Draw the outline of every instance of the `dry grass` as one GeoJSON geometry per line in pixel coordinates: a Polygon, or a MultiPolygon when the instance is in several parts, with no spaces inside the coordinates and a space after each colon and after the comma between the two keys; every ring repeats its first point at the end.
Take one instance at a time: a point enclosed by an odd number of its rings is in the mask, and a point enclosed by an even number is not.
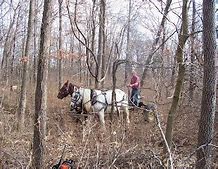
{"type": "MultiPolygon", "coordinates": [[[[116,117],[110,129],[108,118],[106,116],[106,125],[107,131],[103,134],[99,127],[97,118],[93,116],[88,117],[88,122],[85,126],[75,120],[69,113],[69,107],[70,97],[63,100],[57,100],[57,86],[55,82],[50,81],[48,90],[47,131],[47,136],[45,139],[45,158],[46,168],[51,168],[52,165],[58,162],[60,156],[63,148],[66,144],[66,150],[64,154],[64,159],[70,158],[76,161],[77,166],[84,168],[156,168],[160,165],[160,161],[164,156],[162,151],[163,147],[163,141],[157,126],[153,123],[145,123],[142,111],[131,111],[131,124],[127,127],[121,118],[116,117]]],[[[3,91],[5,96],[1,110],[0,129],[0,164],[6,168],[29,168],[31,160],[31,148],[33,133],[33,123],[32,121],[34,113],[34,87],[28,91],[28,106],[26,114],[26,128],[24,132],[20,133],[16,132],[16,113],[18,105],[19,92],[12,93],[8,90],[3,91]]],[[[194,156],[187,158],[196,148],[197,132],[197,123],[199,115],[199,109],[191,109],[187,106],[181,105],[178,111],[175,123],[173,157],[177,168],[193,168],[195,161],[194,156]]],[[[157,92],[156,92],[152,81],[146,85],[146,89],[142,89],[143,101],[154,101],[158,100],[158,111],[160,112],[163,129],[165,128],[166,119],[171,100],[166,99],[166,95],[163,89],[161,97],[157,99],[157,92]]],[[[127,88],[120,84],[120,87],[127,92],[127,88]]],[[[218,127],[216,123],[216,129],[218,127]]]]}

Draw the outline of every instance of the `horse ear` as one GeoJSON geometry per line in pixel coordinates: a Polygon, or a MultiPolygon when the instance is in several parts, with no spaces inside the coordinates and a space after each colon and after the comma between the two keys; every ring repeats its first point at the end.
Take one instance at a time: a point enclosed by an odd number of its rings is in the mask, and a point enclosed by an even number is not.
{"type": "Polygon", "coordinates": [[[74,92],[77,91],[78,91],[79,87],[75,85],[73,87],[74,92]]]}
{"type": "Polygon", "coordinates": [[[69,81],[68,79],[65,83],[65,86],[68,86],[69,82],[69,81]]]}

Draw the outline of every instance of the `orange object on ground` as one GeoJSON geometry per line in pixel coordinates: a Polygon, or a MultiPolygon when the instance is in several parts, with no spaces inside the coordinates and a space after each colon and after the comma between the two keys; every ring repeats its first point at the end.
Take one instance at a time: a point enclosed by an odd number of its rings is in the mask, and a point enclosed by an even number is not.
{"type": "Polygon", "coordinates": [[[70,166],[67,164],[62,164],[60,167],[60,169],[70,169],[70,166]]]}

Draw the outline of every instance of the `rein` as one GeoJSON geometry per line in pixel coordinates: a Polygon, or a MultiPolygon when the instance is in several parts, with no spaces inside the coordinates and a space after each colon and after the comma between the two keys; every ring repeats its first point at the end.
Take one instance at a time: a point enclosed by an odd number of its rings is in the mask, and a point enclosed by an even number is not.
{"type": "Polygon", "coordinates": [[[105,109],[105,112],[108,106],[112,106],[113,104],[117,105],[117,103],[120,103],[125,100],[123,95],[123,99],[117,102],[117,100],[114,104],[113,101],[110,105],[108,102],[106,96],[106,92],[102,92],[101,90],[101,93],[93,97],[96,97],[102,94],[103,96],[104,94],[105,102],[105,103],[98,100],[96,100],[94,104],[91,105],[93,105],[97,103],[100,103],[105,106],[105,107],[100,110],[105,109]]]}

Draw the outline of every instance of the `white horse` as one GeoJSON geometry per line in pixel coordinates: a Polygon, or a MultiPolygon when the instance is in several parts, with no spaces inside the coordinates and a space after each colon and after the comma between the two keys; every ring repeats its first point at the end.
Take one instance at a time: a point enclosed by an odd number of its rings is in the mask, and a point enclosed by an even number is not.
{"type": "MultiPolygon", "coordinates": [[[[89,112],[94,112],[98,114],[99,118],[100,121],[104,128],[105,128],[105,122],[104,118],[105,114],[105,111],[111,111],[112,103],[112,90],[109,90],[105,91],[88,89],[79,87],[79,88],[74,87],[74,91],[72,95],[72,97],[71,106],[72,110],[77,110],[78,107],[81,107],[84,111],[89,112]]],[[[127,123],[130,123],[129,116],[128,102],[128,98],[126,93],[119,89],[115,89],[115,96],[116,94],[115,103],[116,108],[119,112],[120,108],[122,108],[126,115],[126,119],[127,123]]]]}

